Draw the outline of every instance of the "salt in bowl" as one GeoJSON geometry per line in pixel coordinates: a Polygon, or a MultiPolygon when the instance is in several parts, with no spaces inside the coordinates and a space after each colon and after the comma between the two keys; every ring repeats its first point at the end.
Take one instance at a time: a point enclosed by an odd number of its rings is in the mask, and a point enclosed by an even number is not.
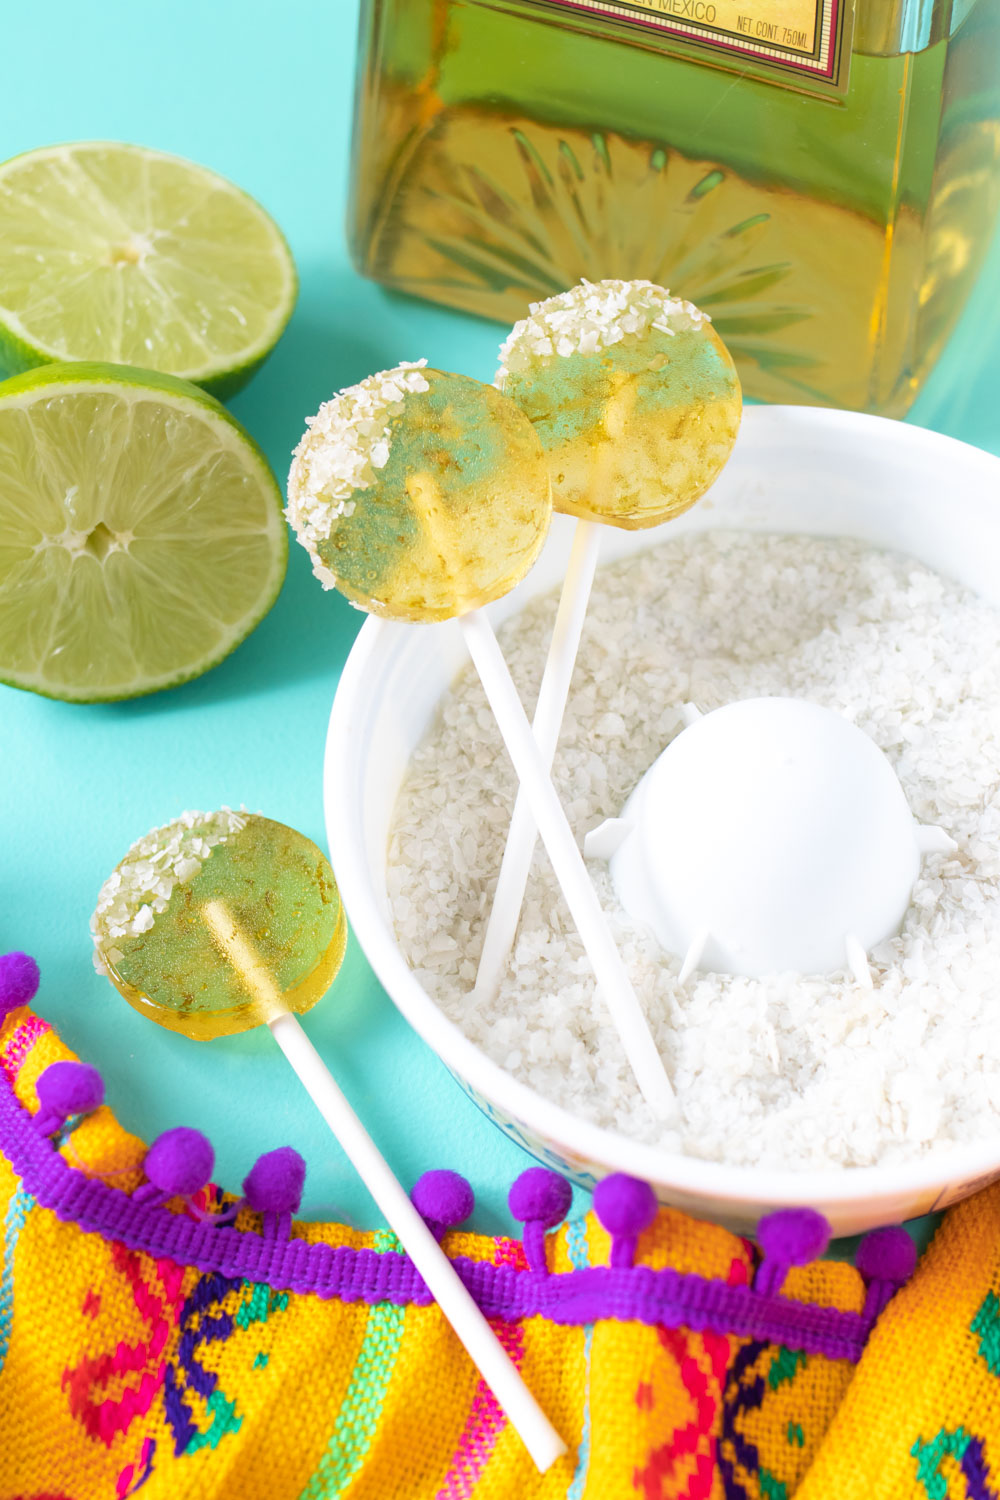
{"type": "MultiPolygon", "coordinates": [[[[587,1188],[609,1172],[622,1171],[649,1180],[661,1201],[743,1232],[752,1232],[762,1214],[780,1207],[809,1206],[826,1215],[836,1235],[853,1234],[943,1208],[1000,1176],[1000,1136],[939,1151],[903,1165],[795,1171],[721,1164],[641,1143],[575,1116],[514,1078],[471,1043],[422,988],[403,957],[393,932],[386,882],[387,850],[393,811],[410,757],[430,728],[440,700],[468,659],[454,622],[416,627],[369,618],[358,636],[342,675],[331,714],[324,771],[329,847],[347,914],[374,970],[396,1006],[490,1119],[526,1150],[587,1188]]],[[[733,457],[717,484],[695,508],[670,524],[669,535],[718,529],[842,536],[906,553],[965,585],[993,605],[1000,605],[1000,459],[946,437],[904,424],[850,412],[799,407],[747,408],[733,457]]],[[[560,583],[568,557],[574,522],[557,515],[540,560],[520,587],[488,609],[495,626],[560,583]]],[[[664,541],[664,532],[605,530],[601,562],[616,560],[664,541]]]]}

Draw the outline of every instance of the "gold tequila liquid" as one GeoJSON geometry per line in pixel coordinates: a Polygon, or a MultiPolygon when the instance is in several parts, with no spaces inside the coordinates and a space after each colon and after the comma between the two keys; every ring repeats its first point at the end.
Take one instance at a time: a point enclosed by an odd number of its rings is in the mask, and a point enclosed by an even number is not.
{"type": "MultiPolygon", "coordinates": [[[[914,398],[953,326],[985,253],[1000,199],[1000,0],[946,0],[865,0],[835,20],[842,49],[836,78],[817,82],[764,56],[727,50],[635,22],[638,11],[716,15],[717,6],[677,0],[621,0],[619,16],[549,0],[363,0],[349,229],[354,261],[362,272],[394,288],[509,323],[524,314],[528,304],[586,278],[647,278],[704,307],[735,356],[747,394],[770,401],[830,404],[901,416],[914,398]]],[[[800,6],[803,0],[746,0],[746,15],[729,0],[732,48],[744,30],[749,48],[783,33],[766,15],[800,6]]],[[[786,25],[783,40],[804,47],[804,33],[786,25]]]]}

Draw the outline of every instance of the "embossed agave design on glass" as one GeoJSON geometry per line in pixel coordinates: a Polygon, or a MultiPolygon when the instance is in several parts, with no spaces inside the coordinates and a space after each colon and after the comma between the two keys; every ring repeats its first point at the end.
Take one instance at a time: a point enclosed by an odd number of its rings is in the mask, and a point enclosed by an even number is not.
{"type": "Polygon", "coordinates": [[[900,415],[908,408],[956,320],[985,252],[1000,193],[1000,0],[978,0],[952,35],[934,30],[916,52],[853,50],[847,92],[832,102],[712,66],[604,17],[523,0],[365,0],[349,229],[355,262],[364,273],[400,290],[509,323],[524,315],[527,305],[586,278],[649,278],[706,309],[735,356],[747,395],[761,399],[839,405],[900,415]]]}

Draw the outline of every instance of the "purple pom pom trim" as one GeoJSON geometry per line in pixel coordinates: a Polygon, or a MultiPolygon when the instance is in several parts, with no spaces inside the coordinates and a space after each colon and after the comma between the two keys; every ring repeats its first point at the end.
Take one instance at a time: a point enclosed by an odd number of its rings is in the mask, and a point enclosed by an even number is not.
{"type": "Polygon", "coordinates": [[[776,1211],[759,1220],[757,1238],[762,1250],[767,1257],[787,1266],[804,1266],[822,1255],[828,1246],[831,1234],[830,1225],[823,1215],[809,1208],[790,1208],[776,1211]]]}
{"type": "Polygon", "coordinates": [[[208,1138],[198,1131],[187,1127],[177,1127],[161,1134],[150,1147],[145,1158],[145,1173],[149,1183],[161,1193],[171,1196],[189,1196],[197,1192],[210,1182],[214,1165],[214,1151],[208,1138]]]}
{"type": "Polygon", "coordinates": [[[615,1173],[601,1180],[594,1189],[593,1204],[596,1215],[604,1228],[612,1235],[638,1235],[652,1223],[657,1213],[657,1199],[649,1184],[622,1173],[615,1173]]]}
{"type": "Polygon", "coordinates": [[[513,1217],[523,1223],[539,1223],[545,1228],[553,1227],[565,1218],[572,1200],[572,1188],[566,1180],[554,1172],[542,1167],[533,1167],[522,1172],[511,1187],[508,1197],[508,1206],[513,1217]]]}
{"type": "Polygon", "coordinates": [[[547,1260],[545,1230],[559,1223],[567,1215],[572,1199],[572,1187],[566,1180],[551,1170],[541,1167],[533,1167],[521,1173],[509,1190],[508,1203],[511,1215],[525,1225],[522,1241],[527,1260],[533,1269],[543,1274],[547,1273],[547,1260]]]}
{"type": "MultiPolygon", "coordinates": [[[[16,1098],[9,1076],[0,1069],[0,1144],[15,1174],[39,1206],[80,1227],[157,1258],[168,1258],[221,1276],[266,1283],[274,1289],[354,1302],[428,1306],[434,1299],[410,1259],[403,1253],[270,1236],[176,1213],[115,1186],[81,1174],[37,1131],[36,1120],[16,1098]]],[[[779,1297],[765,1298],[755,1289],[669,1269],[586,1267],[554,1275],[537,1265],[525,1271],[459,1256],[451,1263],[487,1317],[511,1321],[541,1315],[560,1325],[578,1327],[606,1318],[745,1337],[855,1362],[861,1357],[873,1320],[865,1315],[779,1297]]]]}
{"type": "Polygon", "coordinates": [[[862,1316],[873,1324],[897,1291],[910,1277],[915,1269],[917,1258],[916,1248],[903,1226],[889,1226],[869,1232],[860,1242],[855,1257],[855,1266],[868,1282],[866,1297],[862,1316]]]}
{"type": "Polygon", "coordinates": [[[758,1222],[757,1238],[765,1259],[758,1269],[754,1284],[757,1291],[764,1295],[776,1295],[780,1292],[788,1270],[792,1266],[805,1266],[821,1256],[828,1246],[831,1235],[830,1225],[822,1214],[807,1208],[778,1209],[758,1222]]]}
{"type": "Polygon", "coordinates": [[[855,1257],[855,1266],[868,1282],[886,1282],[895,1287],[903,1285],[913,1274],[917,1261],[917,1252],[915,1244],[902,1226],[891,1226],[870,1231],[860,1242],[855,1257]]]}
{"type": "Polygon", "coordinates": [[[63,1120],[70,1115],[90,1112],[101,1104],[104,1098],[104,1082],[97,1069],[86,1063],[67,1060],[53,1063],[39,1076],[36,1087],[40,1104],[44,1111],[59,1115],[63,1120]]]}
{"type": "Polygon", "coordinates": [[[243,1188],[248,1204],[258,1212],[282,1215],[296,1213],[300,1205],[306,1176],[306,1164],[304,1158],[291,1147],[281,1147],[264,1154],[256,1162],[244,1180],[243,1188]]]}
{"type": "Polygon", "coordinates": [[[432,1226],[438,1226],[445,1230],[453,1228],[462,1223],[471,1215],[475,1202],[473,1190],[465,1178],[449,1169],[427,1171],[416,1182],[411,1193],[412,1200],[420,1215],[432,1226]]]}
{"type": "Polygon", "coordinates": [[[11,1012],[30,1002],[38,990],[40,976],[37,962],[29,955],[18,950],[0,956],[0,1023],[11,1012]]]}
{"type": "Polygon", "coordinates": [[[612,1235],[611,1264],[616,1267],[631,1267],[634,1262],[638,1235],[652,1223],[656,1215],[658,1206],[656,1196],[649,1184],[622,1173],[612,1174],[598,1182],[594,1190],[594,1210],[601,1224],[612,1235]]]}

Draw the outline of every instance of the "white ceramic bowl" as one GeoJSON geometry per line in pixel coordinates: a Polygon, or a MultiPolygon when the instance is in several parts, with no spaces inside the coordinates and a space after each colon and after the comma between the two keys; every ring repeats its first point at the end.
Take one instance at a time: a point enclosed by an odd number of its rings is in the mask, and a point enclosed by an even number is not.
{"type": "MultiPolygon", "coordinates": [[[[733,1167],[666,1152],[581,1120],[513,1078],[470,1042],[430,999],[410,970],[394,938],[384,877],[391,813],[410,757],[431,724],[439,700],[468,658],[453,623],[420,627],[371,619],[364,625],[343,672],[331,716],[324,769],[330,853],[350,922],[375,972],[397,1007],[480,1107],[508,1136],[585,1187],[609,1171],[622,1170],[650,1181],[662,1201],[745,1232],[752,1230],[761,1214],[778,1206],[809,1205],[826,1213],[836,1234],[850,1234],[945,1207],[1000,1175],[1000,1138],[943,1150],[904,1166],[800,1171],[733,1167]]],[[[907,552],[1000,604],[1000,459],[948,438],[900,423],[854,413],[798,407],[747,408],[733,457],[716,486],[694,509],[665,528],[634,532],[606,529],[601,561],[614,560],[684,532],[722,528],[847,536],[907,552]]],[[[541,558],[525,582],[488,611],[496,624],[562,580],[573,524],[557,515],[541,558]]]]}

